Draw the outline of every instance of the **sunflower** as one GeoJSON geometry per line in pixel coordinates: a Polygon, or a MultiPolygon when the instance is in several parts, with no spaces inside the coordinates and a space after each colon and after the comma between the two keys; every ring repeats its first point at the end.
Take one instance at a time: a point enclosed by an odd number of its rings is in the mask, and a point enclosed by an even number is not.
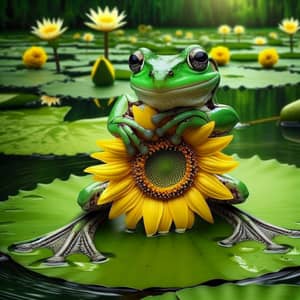
{"type": "Polygon", "coordinates": [[[43,18],[42,22],[38,21],[37,22],[37,27],[32,26],[32,33],[34,34],[43,40],[47,40],[48,41],[56,39],[58,37],[67,30],[67,27],[62,28],[63,22],[63,20],[59,19],[55,20],[54,17],[52,20],[43,18]]]}
{"type": "MultiPolygon", "coordinates": [[[[125,221],[128,229],[133,230],[142,218],[147,236],[151,236],[157,233],[168,233],[173,223],[177,232],[183,232],[193,226],[196,214],[208,222],[213,224],[213,216],[205,199],[212,198],[220,201],[233,199],[231,191],[218,179],[218,175],[226,173],[236,167],[237,162],[231,157],[220,152],[232,141],[232,136],[210,137],[214,128],[214,122],[210,122],[200,128],[186,130],[182,142],[177,145],[172,144],[167,136],[155,138],[151,141],[146,142],[148,153],[144,154],[139,153],[133,156],[129,156],[121,139],[117,138],[98,141],[97,145],[105,151],[92,154],[93,157],[106,163],[89,167],[85,171],[94,175],[95,181],[108,181],[108,186],[98,199],[98,205],[112,203],[109,214],[110,219],[116,218],[123,214],[127,215],[125,221]]],[[[145,107],[142,111],[138,106],[133,106],[134,119],[141,125],[149,129],[155,128],[150,118],[155,112],[151,107],[145,107]]]]}
{"type": "Polygon", "coordinates": [[[260,52],[258,56],[258,62],[265,68],[271,68],[278,62],[279,58],[279,56],[275,48],[267,48],[260,52]]]}
{"type": "Polygon", "coordinates": [[[86,14],[88,17],[92,22],[92,23],[88,22],[84,23],[89,27],[99,31],[108,32],[112,31],[126,24],[126,22],[122,20],[126,17],[126,16],[124,12],[119,13],[117,8],[114,8],[110,11],[108,7],[106,6],[103,11],[100,7],[97,8],[97,12],[92,9],[90,9],[90,14],[86,14]]]}
{"type": "Polygon", "coordinates": [[[230,60],[230,52],[228,48],[223,46],[216,46],[218,47],[213,47],[210,52],[210,56],[219,64],[217,65],[223,66],[227,64],[230,60]]]}
{"type": "Polygon", "coordinates": [[[40,68],[46,63],[47,59],[47,55],[43,47],[37,47],[33,46],[33,47],[28,48],[24,53],[22,57],[23,62],[26,67],[29,68],[33,68],[37,69],[40,68]]]}

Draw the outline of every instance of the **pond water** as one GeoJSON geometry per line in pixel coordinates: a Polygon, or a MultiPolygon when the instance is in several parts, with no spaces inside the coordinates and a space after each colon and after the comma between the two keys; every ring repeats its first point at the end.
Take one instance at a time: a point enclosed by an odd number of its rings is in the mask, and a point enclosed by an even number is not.
{"type": "MultiPolygon", "coordinates": [[[[267,101],[260,103],[258,112],[251,108],[257,104],[253,100],[252,107],[245,108],[245,104],[237,103],[237,109],[241,115],[242,124],[251,121],[251,125],[240,124],[233,132],[235,138],[231,144],[225,151],[230,154],[236,154],[242,158],[247,158],[257,155],[264,160],[275,159],[282,163],[295,165],[300,168],[300,128],[281,128],[276,120],[271,121],[261,120],[264,118],[278,116],[282,103],[275,96],[271,104],[267,101]]],[[[63,294],[66,299],[95,299],[120,298],[119,291],[124,299],[137,299],[150,292],[142,293],[130,290],[110,290],[105,288],[85,286],[48,278],[38,275],[26,270],[4,256],[0,256],[0,288],[4,299],[55,299],[63,294]]],[[[87,155],[82,154],[74,156],[28,156],[0,155],[0,161],[2,172],[2,184],[0,188],[0,200],[5,201],[9,195],[14,195],[21,189],[29,190],[35,188],[37,183],[49,183],[55,178],[67,179],[70,174],[84,175],[82,170],[86,167],[94,164],[94,160],[87,155]]],[[[273,276],[272,283],[279,282],[299,283],[300,273],[298,269],[286,270],[273,276]],[[288,276],[293,272],[294,276],[288,276]]],[[[266,277],[262,277],[256,281],[267,282],[266,277]]],[[[215,281],[212,285],[219,284],[215,281]]],[[[299,94],[299,87],[296,92],[299,94]]]]}

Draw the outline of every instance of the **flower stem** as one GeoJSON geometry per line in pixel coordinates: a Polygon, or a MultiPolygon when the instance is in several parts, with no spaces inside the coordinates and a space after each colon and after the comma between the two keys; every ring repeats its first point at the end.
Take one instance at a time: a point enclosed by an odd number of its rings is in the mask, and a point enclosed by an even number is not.
{"type": "Polygon", "coordinates": [[[60,65],[59,58],[57,50],[57,47],[53,47],[54,59],[55,59],[56,69],[57,73],[60,73],[60,65]]]}
{"type": "Polygon", "coordinates": [[[108,32],[103,32],[104,34],[104,55],[107,60],[108,58],[109,53],[108,38],[108,32]]]}
{"type": "Polygon", "coordinates": [[[293,34],[291,34],[289,35],[290,47],[290,52],[293,53],[293,45],[294,43],[293,38],[293,34]]]}

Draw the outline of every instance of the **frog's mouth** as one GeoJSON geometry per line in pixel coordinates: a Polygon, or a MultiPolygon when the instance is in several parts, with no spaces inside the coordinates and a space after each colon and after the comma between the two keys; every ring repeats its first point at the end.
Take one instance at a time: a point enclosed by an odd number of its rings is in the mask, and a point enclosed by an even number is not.
{"type": "Polygon", "coordinates": [[[148,89],[144,88],[131,84],[132,88],[136,93],[139,100],[159,110],[166,110],[171,109],[177,107],[185,107],[189,106],[193,107],[200,106],[204,105],[207,101],[211,99],[213,93],[218,84],[219,80],[218,76],[214,78],[198,83],[175,88],[160,88],[148,89]]]}

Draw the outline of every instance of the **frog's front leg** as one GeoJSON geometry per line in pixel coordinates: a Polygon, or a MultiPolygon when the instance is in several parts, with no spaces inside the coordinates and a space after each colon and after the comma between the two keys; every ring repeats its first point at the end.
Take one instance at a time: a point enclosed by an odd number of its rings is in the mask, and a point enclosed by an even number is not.
{"type": "Polygon", "coordinates": [[[221,200],[207,199],[212,212],[220,216],[233,226],[234,230],[231,236],[219,242],[219,245],[226,247],[230,247],[240,242],[249,240],[256,241],[263,243],[266,247],[265,251],[269,252],[280,253],[288,251],[288,247],[273,242],[273,238],[279,235],[283,235],[291,237],[300,237],[300,231],[283,228],[274,225],[261,220],[232,205],[245,201],[248,196],[248,191],[246,187],[242,182],[227,175],[219,175],[218,177],[222,183],[232,191],[233,199],[226,201],[221,200]]]}
{"type": "Polygon", "coordinates": [[[128,95],[124,95],[119,98],[113,108],[108,119],[108,130],[114,135],[122,139],[126,147],[128,153],[131,155],[135,154],[137,148],[139,152],[143,153],[147,153],[147,148],[135,132],[140,133],[146,140],[151,139],[153,135],[152,131],[144,128],[134,121],[131,110],[131,105],[135,102],[128,95]]]}
{"type": "Polygon", "coordinates": [[[107,219],[109,208],[110,206],[97,206],[97,200],[106,187],[108,183],[93,183],[80,192],[78,198],[78,203],[85,212],[75,220],[63,227],[55,231],[33,240],[24,243],[20,243],[13,246],[14,251],[21,252],[30,252],[39,248],[48,248],[53,251],[53,255],[45,260],[45,263],[51,265],[57,265],[64,264],[67,256],[74,253],[82,253],[89,257],[92,262],[102,262],[107,259],[103,254],[98,251],[95,246],[93,240],[94,235],[98,226],[107,219]]]}
{"type": "Polygon", "coordinates": [[[158,136],[162,136],[169,130],[174,127],[176,127],[175,132],[171,138],[172,143],[179,144],[181,141],[182,134],[184,133],[185,129],[190,128],[200,127],[205,124],[209,122],[209,119],[207,113],[198,109],[194,109],[190,110],[180,109],[181,110],[176,110],[165,112],[163,112],[153,116],[153,122],[158,125],[164,118],[168,117],[172,117],[172,119],[168,121],[161,128],[157,128],[156,132],[158,136]]]}

